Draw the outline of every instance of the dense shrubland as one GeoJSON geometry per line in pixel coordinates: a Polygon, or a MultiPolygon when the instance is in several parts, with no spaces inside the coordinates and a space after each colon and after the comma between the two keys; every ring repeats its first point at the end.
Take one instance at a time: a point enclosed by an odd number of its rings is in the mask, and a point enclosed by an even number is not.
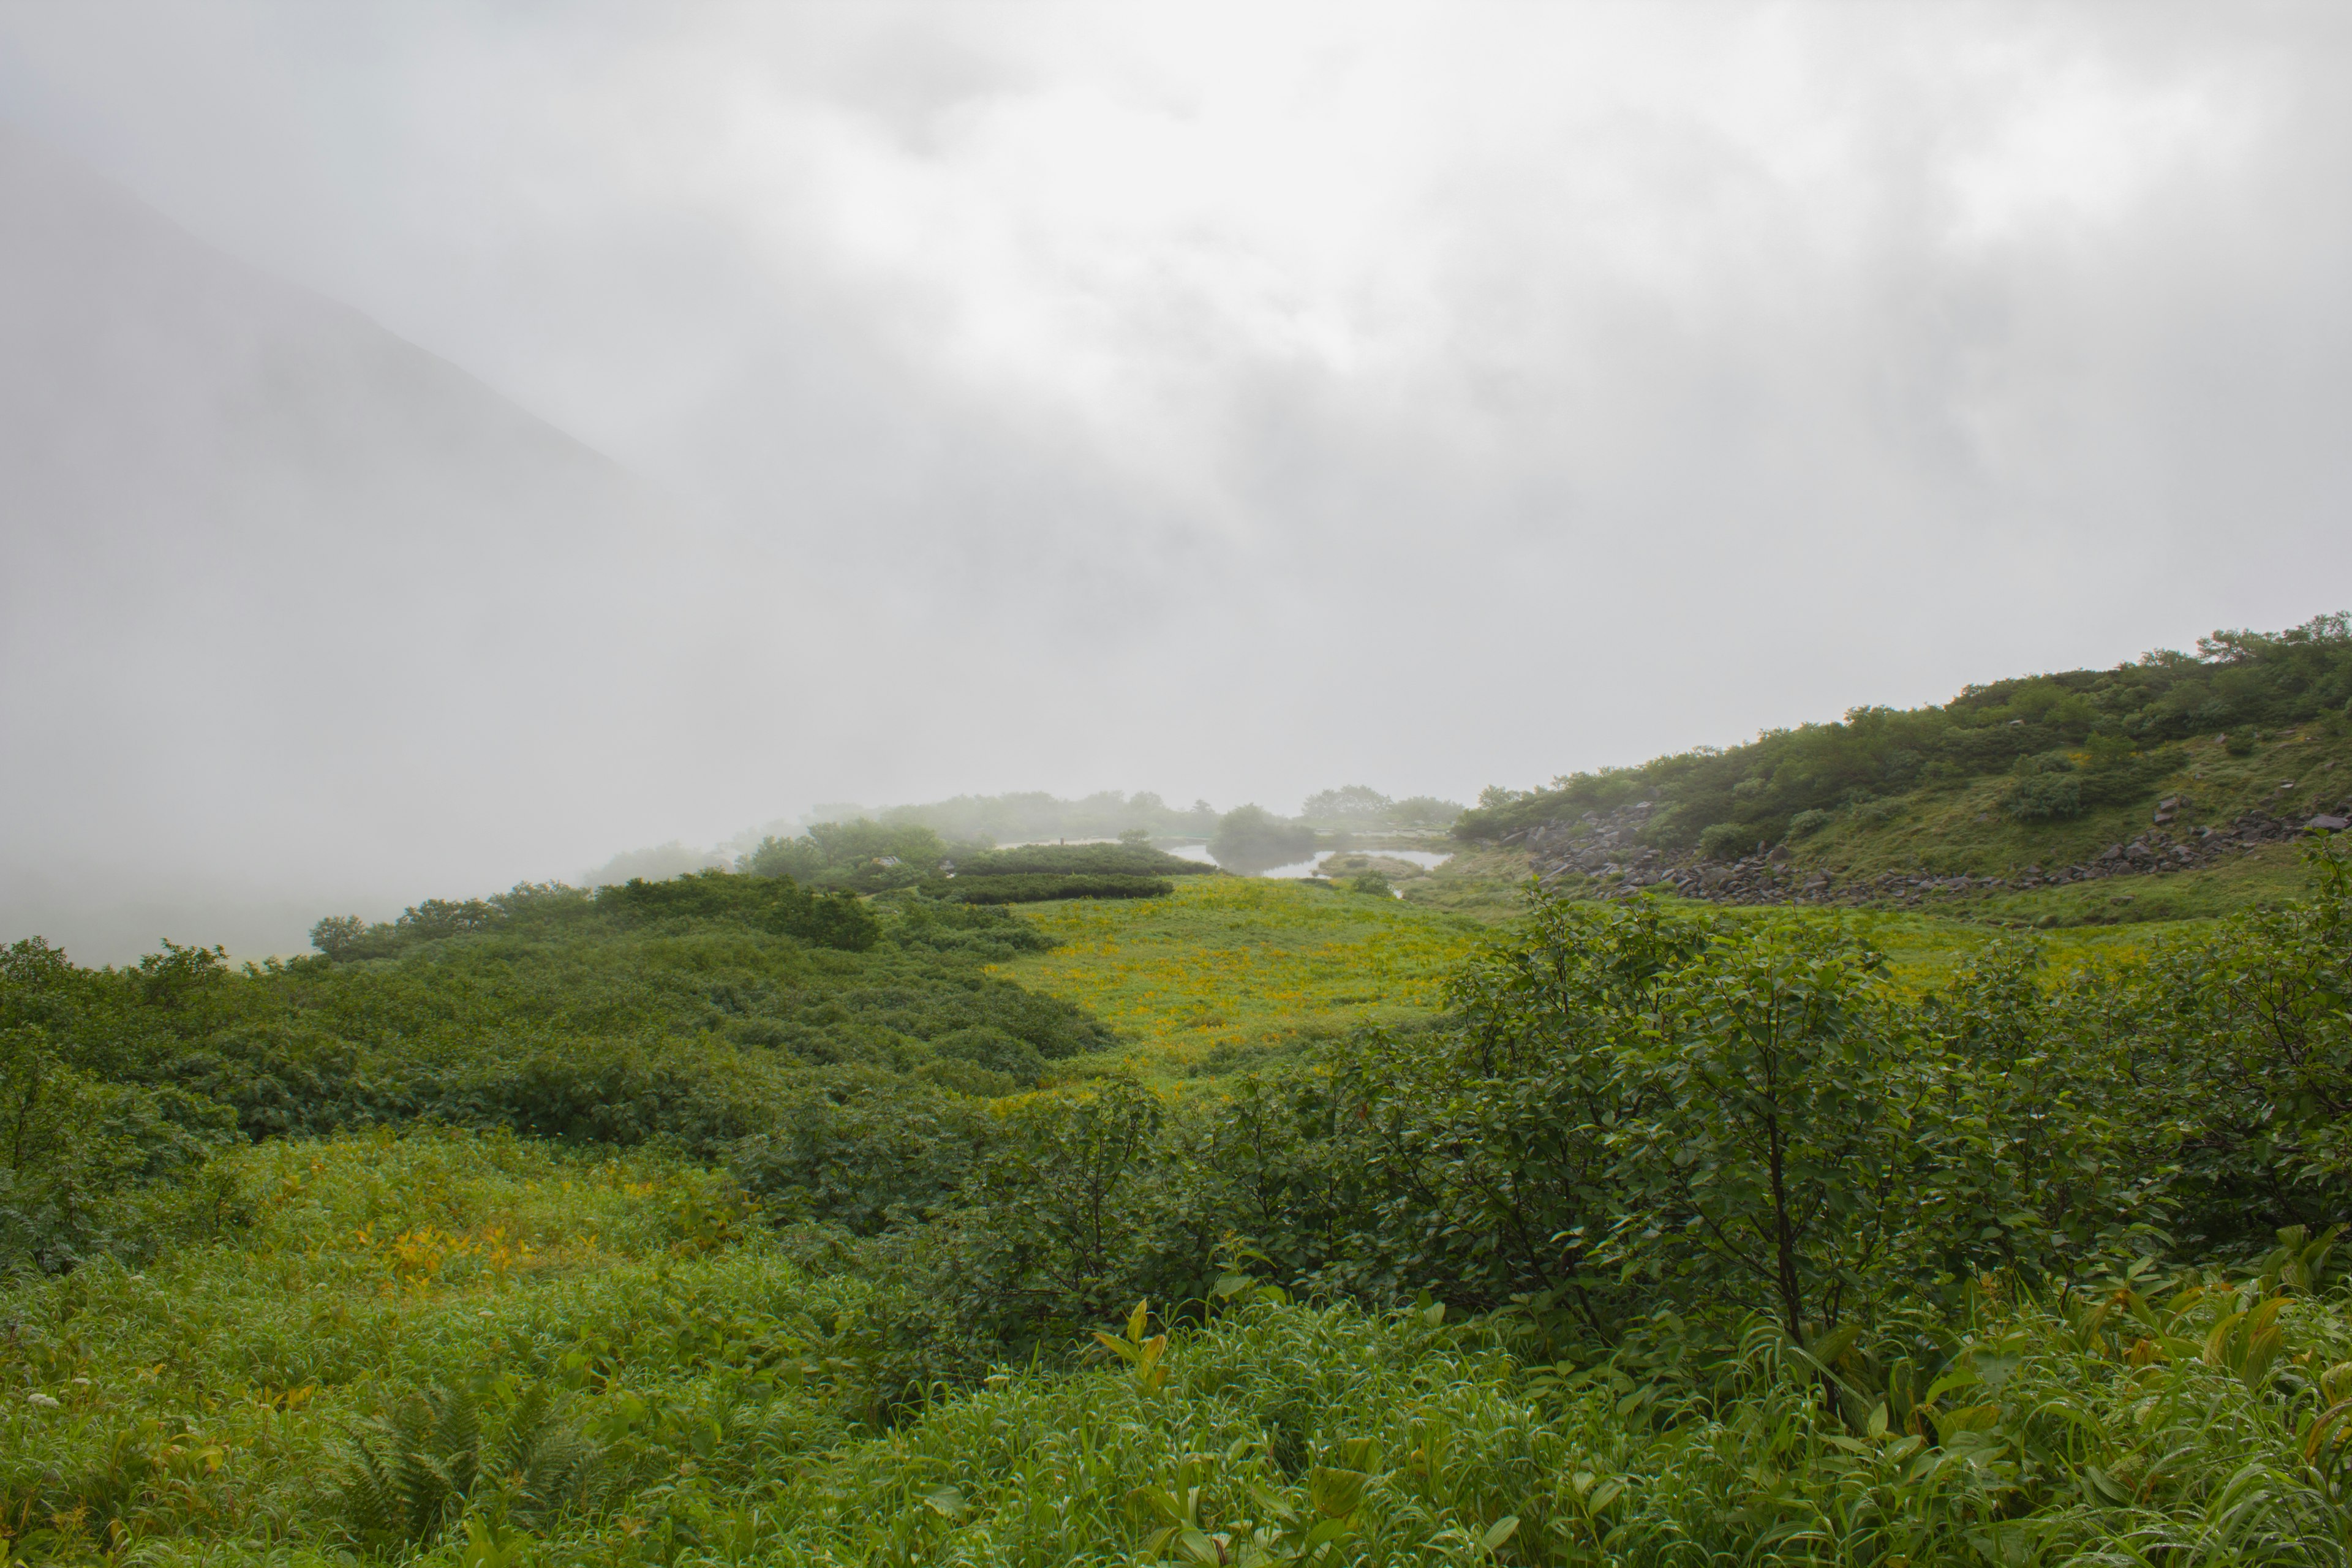
{"type": "Polygon", "coordinates": [[[1108,844],[1036,845],[965,854],[942,867],[943,875],[921,885],[933,897],[968,904],[1034,903],[1073,899],[1123,899],[1164,897],[1173,890],[1169,878],[1215,873],[1219,868],[1160,852],[1139,841],[1108,844]]]}
{"type": "Polygon", "coordinates": [[[192,1559],[310,1543],[465,1561],[1528,1563],[2343,1562],[2352,1532],[2352,1340],[2333,1241],[2352,1173],[2352,877],[2318,848],[2305,900],[2192,930],[2125,962],[2053,974],[2030,940],[1989,948],[1929,993],[1898,987],[1857,930],[1816,916],[1727,919],[1544,899],[1460,969],[1436,1021],[1359,1036],[1181,1094],[1124,1075],[1008,1093],[1103,1036],[1093,1020],[979,973],[1027,927],[1002,913],[898,893],[859,906],[875,928],[862,952],[770,927],[778,905],[711,878],[619,899],[526,898],[528,921],[408,936],[395,953],[231,973],[212,955],[176,948],[130,972],[81,972],[36,943],[9,950],[5,1012],[16,1155],[2,1505],[17,1551],[192,1559]],[[89,1150],[80,1204],[24,1201],[89,1150]]]}
{"type": "Polygon", "coordinates": [[[216,952],[174,946],[127,970],[82,970],[37,939],[14,944],[0,960],[0,1082],[9,1186],[0,1204],[5,1262],[61,1267],[121,1241],[152,1188],[190,1167],[222,1139],[306,1135],[421,1121],[625,1147],[656,1139],[706,1159],[763,1128],[807,1096],[850,1098],[904,1085],[998,1094],[1035,1082],[1044,1063],[1109,1046],[1112,1035],[1083,1011],[987,975],[987,963],[1044,944],[1036,932],[1003,913],[898,894],[877,907],[845,894],[813,895],[783,880],[709,872],[599,890],[527,887],[489,900],[421,904],[394,922],[321,921],[317,957],[234,971],[216,952]]]}
{"type": "Polygon", "coordinates": [[[2247,751],[2257,731],[2352,714],[2352,621],[2336,613],[2282,633],[2221,632],[2200,641],[2195,655],[2161,649],[2107,671],[2077,670],[1972,686],[1946,705],[1916,709],[1855,708],[1842,721],[1770,731],[1732,749],[1702,748],[1633,766],[1561,777],[1539,791],[1489,789],[1453,828],[1465,840],[1497,839],[1529,826],[1645,801],[1654,803],[1643,837],[1661,848],[1703,847],[1718,856],[1814,832],[1842,808],[1857,809],[1919,787],[2008,775],[2005,806],[2021,822],[2061,820],[2102,805],[2131,804],[2145,794],[2168,765],[2149,753],[2160,743],[2227,733],[2233,750],[2247,751]]]}

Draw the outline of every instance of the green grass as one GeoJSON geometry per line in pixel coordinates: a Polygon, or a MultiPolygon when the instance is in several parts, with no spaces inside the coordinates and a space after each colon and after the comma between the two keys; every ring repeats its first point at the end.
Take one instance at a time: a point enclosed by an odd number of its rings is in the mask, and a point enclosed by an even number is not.
{"type": "Polygon", "coordinates": [[[747,1487],[812,1441],[830,1446],[844,1422],[821,1392],[782,1386],[747,1347],[771,1342],[802,1314],[837,1312],[862,1289],[851,1279],[808,1280],[767,1247],[733,1238],[713,1175],[650,1155],[591,1155],[510,1137],[425,1133],[259,1145],[225,1156],[218,1168],[236,1194],[213,1240],[182,1248],[137,1273],[106,1261],[9,1290],[0,1358],[0,1527],[28,1554],[72,1558],[109,1546],[152,1562],[224,1560],[341,1543],[344,1521],[334,1494],[353,1423],[426,1385],[498,1394],[499,1377],[568,1384],[573,1417],[643,1451],[646,1489],[713,1473],[747,1487]],[[693,1438],[715,1421],[721,1436],[698,1460],[693,1438]]]}
{"type": "Polygon", "coordinates": [[[1453,857],[1424,878],[1407,883],[1400,889],[1404,900],[1421,908],[1461,914],[1489,923],[1498,923],[1517,918],[1524,910],[1524,886],[1528,874],[1528,856],[1517,848],[1461,844],[1453,857]]]}
{"type": "Polygon", "coordinates": [[[1030,989],[1084,1007],[1128,1038],[1119,1051],[1076,1057],[1055,1068],[1065,1077],[1106,1069],[1126,1058],[1150,1073],[1182,1073],[1218,1054],[1221,1061],[1327,1029],[1427,1016],[1440,1003],[1444,975],[1483,933],[1477,920],[1396,900],[1276,879],[1203,877],[1180,882],[1171,898],[1110,903],[1081,900],[1034,907],[1023,914],[1062,945],[997,964],[992,971],[1030,989]]]}
{"type": "MultiPolygon", "coordinates": [[[[1856,878],[1921,869],[1945,874],[2003,875],[2031,864],[2050,867],[2090,862],[2110,845],[2127,841],[2151,827],[2156,801],[2176,796],[2185,803],[2172,827],[2177,834],[2200,825],[2226,825],[2248,811],[2297,822],[2352,797],[2352,729],[2325,721],[2265,739],[2243,757],[2231,755],[2220,742],[2210,738],[2164,744],[2151,752],[2167,768],[2137,804],[2094,808],[2072,819],[2044,823],[2020,823],[2003,809],[2011,781],[2000,774],[1954,785],[1930,784],[1846,812],[1818,833],[1791,844],[1799,863],[1856,878]]],[[[2219,873],[2226,884],[2235,868],[2219,873]]]]}
{"type": "Polygon", "coordinates": [[[870,1422],[850,1323],[866,1287],[804,1273],[756,1229],[731,1229],[706,1176],[647,1155],[615,1160],[499,1137],[424,1134],[275,1144],[229,1156],[247,1219],[137,1275],[107,1263],[10,1290],[0,1352],[0,1494],[15,1551],[37,1559],[205,1564],[352,1562],[337,1482],[357,1423],[417,1388],[475,1389],[490,1420],[534,1381],[555,1386],[563,1417],[626,1470],[602,1504],[532,1519],[494,1478],[475,1497],[476,1524],[427,1541],[436,1563],[1129,1563],[1192,1485],[1203,1531],[1279,1541],[1328,1516],[1347,1521],[1334,1561],[1360,1564],[1975,1562],[2343,1563],[2347,1528],[2341,1450],[2312,1431],[2322,1371],[2352,1356],[2341,1291],[2284,1300],[2275,1355],[2225,1322],[2262,1292],[2205,1275],[2137,1298],[2102,1292],[2062,1311],[1981,1298],[1965,1321],[1879,1324],[1889,1342],[1947,1369],[1945,1392],[1852,1427],[1822,1412],[1821,1383],[1769,1338],[1677,1371],[1671,1354],[1574,1368],[1530,1363],[1491,1330],[1441,1324],[1430,1314],[1262,1302],[1177,1335],[1159,1371],[1006,1369],[980,1389],[940,1393],[895,1430],[870,1422]]]}
{"type": "MultiPolygon", "coordinates": [[[[1410,883],[1405,900],[1384,900],[1270,879],[1197,879],[1163,900],[1042,905],[1025,914],[1062,945],[993,966],[1025,987],[1087,1008],[1128,1038],[1118,1050],[1082,1055],[1055,1065],[1056,1077],[1081,1077],[1129,1066],[1152,1076],[1246,1068],[1251,1054],[1313,1034],[1365,1023],[1395,1023],[1430,1016],[1440,1004],[1445,973],[1497,923],[1524,912],[1525,879],[1510,879],[1497,859],[1524,863],[1510,851],[1481,857],[1462,871],[1410,883]]],[[[2042,906],[1970,900],[1945,911],[1801,908],[1797,918],[1840,921],[1859,931],[1887,953],[1892,973],[1905,985],[1924,990],[1940,984],[1967,956],[2015,933],[2000,922],[2030,923],[2042,906]]],[[[2139,952],[2189,920],[2243,904],[2243,899],[2209,895],[2210,910],[2166,902],[2215,872],[2119,879],[2131,913],[2103,925],[2077,920],[2040,934],[2054,971],[2139,952]]],[[[1669,907],[1740,921],[1790,916],[1789,906],[1724,906],[1653,894],[1669,907]]],[[[2282,898],[2300,885],[2291,847],[2271,847],[2258,858],[2282,898]]]]}
{"type": "MultiPolygon", "coordinates": [[[[1340,1527],[1327,1568],[1454,1563],[2346,1563],[2352,1537],[2352,1463],[2320,1414],[2352,1393],[2352,1293],[2324,1275],[2308,1289],[2207,1268],[2022,1301],[1983,1281],[1892,1310],[1831,1360],[1844,1394],[1760,1326],[1734,1347],[1660,1315],[1608,1356],[1582,1342],[1571,1366],[1519,1316],[1468,1324],[1238,1289],[1230,1304],[1182,1303],[1163,1355],[1136,1370],[1056,1342],[1021,1363],[907,1392],[910,1325],[904,1258],[952,1241],[952,1226],[869,1240],[761,1224],[719,1172],[681,1157],[670,1133],[632,1151],[425,1127],[232,1148],[187,1185],[176,1239],[139,1269],[100,1257],[62,1276],[0,1281],[0,1556],[63,1563],[342,1564],[412,1558],[457,1568],[572,1564],[1130,1563],[1178,1514],[1226,1562],[1257,1541],[1278,1561],[1318,1521],[1340,1527]],[[559,1504],[493,1465],[448,1521],[405,1543],[373,1537],[343,1494],[359,1434],[430,1394],[501,1437],[540,1394],[603,1479],[559,1504]]],[[[1398,900],[1260,879],[1192,877],[1167,899],[1041,904],[1016,916],[1063,943],[992,966],[1031,990],[1089,1009],[1121,1035],[1121,1047],[1055,1065],[1065,1075],[1133,1065],[1165,1081],[1233,1069],[1348,1025],[1429,1018],[1456,963],[1520,904],[1512,850],[1468,857],[1398,900]]],[[[1796,918],[1847,924],[1882,949],[1905,988],[1930,989],[2018,922],[2066,914],[2041,941],[2057,971],[2137,955],[2209,915],[2295,886],[2294,850],[2280,846],[2226,868],[1916,909],[1806,910],[1796,918]]],[[[532,997],[588,1017],[695,1019],[712,977],[736,984],[767,949],[691,931],[583,948],[533,980],[532,997]]],[[[462,1055],[485,1022],[460,1005],[520,943],[478,943],[436,966],[436,1050],[462,1055]]],[[[796,968],[875,974],[877,995],[903,1009],[950,991],[924,964],[823,954],[796,968]]],[[[740,1048],[709,1030],[689,1037],[645,1029],[649,1061],[740,1048]]],[[[1663,900],[1739,924],[1790,912],[1663,900]]],[[[358,1007],[390,972],[313,998],[358,1007]]]]}

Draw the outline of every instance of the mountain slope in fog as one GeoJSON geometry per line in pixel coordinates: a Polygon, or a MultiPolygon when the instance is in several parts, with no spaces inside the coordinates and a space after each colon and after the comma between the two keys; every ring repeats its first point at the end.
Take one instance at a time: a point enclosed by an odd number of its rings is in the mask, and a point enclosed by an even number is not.
{"type": "Polygon", "coordinates": [[[564,841],[568,747],[624,714],[661,705],[665,651],[681,645],[663,616],[695,600],[711,570],[646,492],[610,462],[361,315],[220,255],[60,154],[0,132],[0,649],[8,679],[0,685],[0,938],[43,931],[94,959],[146,948],[159,933],[283,950],[295,907],[363,884],[392,894],[445,864],[501,864],[564,841]],[[177,885],[195,909],[258,899],[289,900],[258,928],[169,927],[177,885]]]}

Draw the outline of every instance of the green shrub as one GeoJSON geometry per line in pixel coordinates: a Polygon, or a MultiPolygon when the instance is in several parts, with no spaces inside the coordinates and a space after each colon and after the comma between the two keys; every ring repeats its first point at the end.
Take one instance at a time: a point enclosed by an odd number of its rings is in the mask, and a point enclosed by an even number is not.
{"type": "Polygon", "coordinates": [[[2080,815],[2084,806],[2082,777],[2073,772],[2043,771],[2021,777],[2012,784],[2004,801],[2005,810],[2022,822],[2063,820],[2080,815]]]}
{"type": "Polygon", "coordinates": [[[1711,859],[1734,860],[1752,852],[1758,844],[1758,830],[1753,825],[1735,823],[1717,823],[1707,827],[1700,834],[1698,843],[1702,853],[1711,859]]]}
{"type": "Polygon", "coordinates": [[[961,1060],[992,1073],[1003,1075],[1021,1086],[1034,1086],[1045,1071],[1045,1062],[1034,1046],[989,1026],[975,1026],[939,1037],[929,1042],[938,1058],[961,1060]]]}
{"type": "Polygon", "coordinates": [[[1109,874],[1056,875],[1006,874],[987,876],[968,880],[960,873],[955,879],[938,885],[945,898],[958,902],[979,905],[995,905],[1072,899],[1126,899],[1167,897],[1173,893],[1173,884],[1162,878],[1109,874]]]}
{"type": "Polygon", "coordinates": [[[898,917],[887,926],[887,936],[902,949],[969,955],[992,963],[1024,953],[1049,951],[1055,942],[1033,922],[1015,918],[1006,907],[968,903],[931,897],[911,889],[886,896],[887,910],[898,917]]]}
{"type": "Polygon", "coordinates": [[[1019,875],[1118,875],[1159,877],[1216,874],[1218,867],[1151,849],[1148,843],[1121,842],[1117,844],[1031,845],[964,856],[954,862],[955,881],[1019,875]]]}
{"type": "Polygon", "coordinates": [[[1832,824],[1836,818],[1833,811],[1815,808],[1796,813],[1790,817],[1787,837],[1792,840],[1809,837],[1832,824]]]}

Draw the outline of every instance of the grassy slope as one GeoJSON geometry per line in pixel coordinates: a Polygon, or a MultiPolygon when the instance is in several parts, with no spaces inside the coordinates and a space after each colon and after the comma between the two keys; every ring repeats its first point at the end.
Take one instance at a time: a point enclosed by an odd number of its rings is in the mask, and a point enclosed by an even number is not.
{"type": "MultiPolygon", "coordinates": [[[[1200,1486],[1204,1529],[1284,1531],[1283,1510],[1316,1520],[1308,1468],[1359,1438],[1363,1497],[1339,1559],[1370,1568],[1486,1560],[1554,1564],[1758,1560],[1844,1563],[2072,1562],[2095,1543],[2161,1541],[2176,1562],[2340,1563],[2344,1510],[2326,1491],[2339,1467],[2301,1462],[2311,1397],[2278,1398],[2264,1377],[2239,1375],[2225,1322],[2249,1298],[2210,1275],[2156,1296],[2147,1318],[2065,1321],[1994,1299],[1947,1328],[1965,1373],[1941,1405],[1942,1444],[1927,1448],[1901,1419],[1862,1439],[1808,1415],[1811,1377],[1763,1353],[1720,1373],[1738,1405],[1667,1408],[1623,1376],[1533,1380],[1491,1339],[1408,1314],[1260,1304],[1175,1340],[1161,1384],[1118,1369],[1003,1375],[940,1398],[894,1431],[869,1425],[856,1322],[864,1285],[803,1273],[763,1234],[713,1224],[707,1177],[647,1156],[614,1161],[502,1138],[423,1134],[263,1145],[228,1157],[256,1221],[132,1275],[107,1263],[13,1290],[0,1354],[0,1500],[16,1548],[39,1560],[226,1564],[353,1563],[336,1484],[353,1422],[423,1387],[479,1390],[489,1423],[535,1380],[561,1387],[559,1415],[632,1472],[606,1500],[487,1547],[453,1530],[426,1561],[458,1565],[954,1563],[1025,1567],[1129,1561],[1161,1521],[1138,1491],[1200,1486]]],[[[2335,1295],[2286,1301],[2280,1365],[2322,1368],[2352,1354],[2352,1337],[2335,1295]]]]}
{"type": "MultiPolygon", "coordinates": [[[[1840,815],[1830,826],[1789,846],[1798,868],[1827,870],[1847,884],[1890,872],[2002,876],[2035,864],[2047,868],[2093,862],[2109,846],[2128,841],[2150,827],[2154,802],[2177,795],[2184,804],[2168,831],[2185,839],[2200,826],[2224,827],[2249,812],[2295,824],[2352,798],[2352,725],[2331,720],[2273,735],[2240,758],[2209,737],[2156,748],[2168,768],[2135,805],[2095,808],[2063,823],[2021,823],[2002,810],[2011,780],[2001,775],[1955,784],[1927,784],[1840,815]]],[[[1960,921],[2068,927],[2192,920],[2282,902],[2303,887],[2297,845],[2269,844],[2209,867],[2021,891],[1986,890],[1927,895],[1927,904],[1960,921]]],[[[1431,878],[1406,888],[1405,898],[1424,907],[1498,921],[1515,916],[1528,859],[1517,847],[1473,843],[1431,878]]]]}
{"type": "Polygon", "coordinates": [[[1444,974],[1481,934],[1477,921],[1391,899],[1279,880],[1225,877],[1188,879],[1166,900],[1045,903],[1024,912],[1064,945],[998,964],[992,970],[1033,990],[1085,1006],[1132,1042],[1118,1053],[1076,1058],[1056,1067],[1065,1075],[1103,1070],[1125,1057],[1150,1073],[1178,1074],[1328,1028],[1425,1016],[1438,1004],[1444,974]]]}
{"type": "MultiPolygon", "coordinates": [[[[178,1561],[200,1542],[330,1546],[343,1526],[333,1483],[352,1423],[419,1386],[481,1387],[491,1373],[561,1377],[563,1354],[590,1347],[606,1371],[583,1392],[591,1413],[622,1417],[621,1389],[646,1402],[633,1442],[723,1409],[732,1468],[748,1475],[841,1422],[818,1401],[786,1402],[751,1367],[715,1365],[737,1321],[838,1309],[860,1289],[849,1280],[808,1282],[769,1251],[729,1243],[699,1199],[716,1190],[714,1176],[649,1155],[580,1155],[544,1142],[476,1135],[416,1133],[258,1145],[226,1156],[218,1173],[251,1223],[173,1252],[139,1274],[105,1261],[10,1292],[11,1331],[0,1342],[0,1513],[31,1554],[80,1558],[120,1528],[154,1561],[178,1561]]],[[[675,1487],[685,1451],[649,1466],[675,1487]]]]}
{"type": "Polygon", "coordinates": [[[2185,808],[2172,826],[2176,835],[2199,825],[2224,826],[2248,811],[2296,822],[2352,796],[2352,731],[2340,724],[2315,724],[2258,744],[2246,757],[2230,756],[2217,740],[2202,739],[2163,745],[2153,752],[2168,766],[2139,802],[2090,810],[2067,822],[2019,823],[2001,809],[2011,781],[2001,775],[1955,785],[1925,785],[1862,811],[1849,810],[1822,831],[1792,846],[1800,864],[1853,877],[1918,868],[1945,873],[2000,874],[2032,864],[2049,866],[2084,862],[2148,829],[2153,803],[2168,796],[2181,796],[2185,808]]]}

